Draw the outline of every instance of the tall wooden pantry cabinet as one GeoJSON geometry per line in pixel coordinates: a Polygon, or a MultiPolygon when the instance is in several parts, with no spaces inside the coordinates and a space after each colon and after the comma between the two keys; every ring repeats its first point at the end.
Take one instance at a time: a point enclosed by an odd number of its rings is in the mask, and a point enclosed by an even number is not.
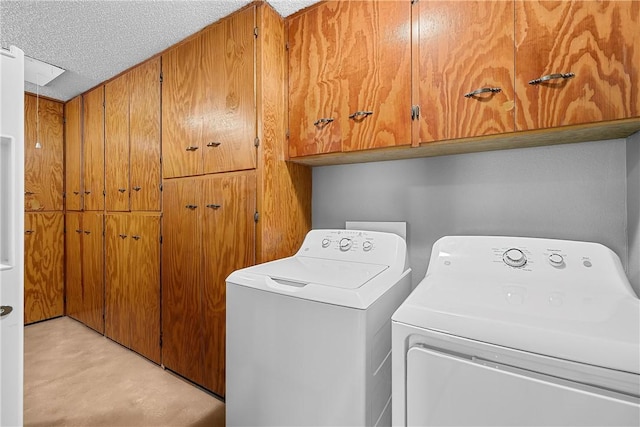
{"type": "Polygon", "coordinates": [[[284,22],[266,3],[251,5],[212,25],[164,54],[162,58],[163,211],[162,278],[163,365],[223,397],[225,393],[225,279],[232,271],[252,264],[290,255],[297,250],[310,226],[311,175],[309,168],[286,163],[286,68],[284,22]]]}

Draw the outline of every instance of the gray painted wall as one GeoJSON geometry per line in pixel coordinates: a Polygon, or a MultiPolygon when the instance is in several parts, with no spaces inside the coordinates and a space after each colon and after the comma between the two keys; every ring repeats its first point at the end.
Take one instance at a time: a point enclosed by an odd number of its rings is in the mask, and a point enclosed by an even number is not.
{"type": "Polygon", "coordinates": [[[638,132],[627,139],[627,155],[626,159],[627,175],[627,212],[628,234],[628,243],[629,247],[627,275],[637,294],[640,295],[640,132],[638,132]]]}
{"type": "Polygon", "coordinates": [[[345,220],[378,221],[406,221],[408,225],[408,245],[414,285],[424,277],[433,243],[443,235],[513,235],[601,242],[617,253],[626,269],[628,258],[626,160],[627,144],[625,139],[553,146],[364,164],[317,167],[313,169],[313,228],[344,228],[345,220]]]}

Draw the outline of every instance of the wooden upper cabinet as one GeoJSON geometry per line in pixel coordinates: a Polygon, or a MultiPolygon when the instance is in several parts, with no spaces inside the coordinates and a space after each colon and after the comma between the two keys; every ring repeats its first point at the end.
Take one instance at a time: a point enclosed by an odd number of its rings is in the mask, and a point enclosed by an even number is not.
{"type": "Polygon", "coordinates": [[[226,18],[184,43],[164,54],[162,58],[163,77],[162,92],[163,177],[167,178],[255,168],[256,154],[254,139],[256,135],[255,93],[254,84],[255,7],[251,7],[226,18]]]}
{"type": "Polygon", "coordinates": [[[77,96],[66,103],[64,107],[65,113],[65,123],[64,127],[65,133],[65,191],[66,195],[65,200],[65,207],[67,211],[81,211],[83,207],[82,203],[83,199],[82,176],[82,96],[77,96]]]}
{"type": "Polygon", "coordinates": [[[159,211],[161,207],[161,195],[160,191],[161,175],[160,161],[161,153],[160,120],[161,103],[160,98],[161,93],[160,82],[160,57],[142,63],[130,72],[130,201],[130,211],[159,211]]]}
{"type": "Polygon", "coordinates": [[[105,192],[104,168],[104,86],[100,86],[83,95],[83,158],[84,210],[93,211],[100,211],[104,210],[104,190],[105,192]]]}
{"type": "Polygon", "coordinates": [[[640,14],[640,1],[543,1],[515,0],[516,63],[517,129],[522,130],[545,128],[619,119],[640,116],[640,14]],[[573,78],[564,78],[556,75],[574,73],[573,78]],[[537,84],[529,84],[534,79],[546,80],[537,84]]]}
{"type": "Polygon", "coordinates": [[[419,1],[414,6],[418,11],[418,32],[419,36],[418,53],[414,60],[417,67],[420,112],[419,123],[419,142],[426,142],[511,132],[515,131],[514,81],[513,1],[419,1]]]}
{"type": "Polygon", "coordinates": [[[294,157],[340,151],[351,151],[411,144],[411,1],[327,1],[289,20],[289,70],[290,156],[294,157]]]}
{"type": "Polygon", "coordinates": [[[61,211],[63,207],[63,176],[64,134],[63,115],[64,105],[60,102],[41,98],[25,93],[25,211],[61,211]]]}
{"type": "Polygon", "coordinates": [[[140,65],[123,75],[105,84],[105,145],[106,211],[160,211],[160,58],[156,58],[140,65]]]}
{"type": "Polygon", "coordinates": [[[130,77],[127,73],[105,84],[105,174],[106,178],[105,183],[106,192],[105,201],[107,211],[129,211],[129,203],[130,190],[129,181],[129,99],[130,77]]]}

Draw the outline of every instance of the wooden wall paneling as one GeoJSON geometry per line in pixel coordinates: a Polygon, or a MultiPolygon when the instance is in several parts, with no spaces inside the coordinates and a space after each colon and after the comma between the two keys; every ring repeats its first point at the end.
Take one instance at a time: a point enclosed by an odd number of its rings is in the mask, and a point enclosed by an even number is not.
{"type": "Polygon", "coordinates": [[[105,101],[105,185],[106,191],[105,202],[107,211],[129,211],[130,185],[129,167],[130,163],[129,111],[130,83],[130,72],[106,83],[104,91],[105,101]]]}
{"type": "Polygon", "coordinates": [[[225,394],[225,318],[226,278],[232,271],[255,264],[255,224],[254,219],[256,186],[255,171],[220,175],[204,180],[203,201],[202,239],[203,272],[202,285],[203,316],[204,360],[205,372],[203,386],[222,396],[225,394]]]}
{"type": "Polygon", "coordinates": [[[132,211],[160,211],[161,206],[160,202],[161,198],[160,187],[161,180],[160,161],[161,152],[160,133],[160,113],[161,109],[160,98],[161,91],[159,78],[160,74],[160,58],[158,57],[135,67],[130,73],[130,181],[131,185],[130,198],[130,206],[132,211]]]}
{"type": "Polygon", "coordinates": [[[201,295],[202,262],[201,257],[201,212],[205,209],[200,198],[201,186],[198,179],[178,179],[163,181],[163,209],[162,234],[163,238],[162,257],[162,331],[163,335],[162,362],[164,366],[186,377],[199,384],[203,384],[202,347],[202,326],[203,322],[201,295]],[[186,206],[196,206],[191,209],[186,206]]]}
{"type": "Polygon", "coordinates": [[[306,166],[286,162],[287,152],[286,126],[287,120],[287,90],[286,79],[287,65],[285,47],[285,33],[284,22],[277,12],[267,5],[258,8],[258,19],[260,32],[265,36],[257,38],[257,71],[256,80],[257,86],[258,136],[262,143],[258,148],[257,191],[257,209],[260,214],[260,219],[257,224],[256,241],[256,262],[261,263],[293,255],[300,246],[306,234],[311,229],[311,169],[306,166]]]}
{"type": "Polygon", "coordinates": [[[83,315],[84,299],[84,291],[82,279],[82,263],[83,253],[81,244],[83,235],[82,224],[82,213],[76,212],[67,212],[65,215],[65,276],[65,289],[66,301],[65,314],[77,320],[84,321],[83,315]]]}
{"type": "Polygon", "coordinates": [[[129,229],[131,234],[128,244],[130,249],[129,254],[130,262],[128,271],[129,277],[128,283],[129,327],[131,332],[130,341],[130,348],[157,363],[161,363],[160,331],[160,215],[151,215],[131,214],[129,218],[129,229]]]}
{"type": "Polygon", "coordinates": [[[206,93],[205,102],[202,106],[206,124],[203,136],[203,151],[204,173],[212,173],[239,170],[256,168],[256,149],[254,143],[256,132],[256,107],[254,77],[255,73],[255,41],[254,28],[256,24],[256,10],[255,6],[229,16],[205,31],[202,36],[204,45],[202,63],[206,93]]]}
{"type": "Polygon", "coordinates": [[[54,212],[25,214],[25,250],[24,283],[25,324],[60,316],[64,314],[64,218],[62,213],[54,212]]]}
{"type": "Polygon", "coordinates": [[[104,214],[95,212],[85,212],[82,217],[83,231],[83,240],[82,245],[83,255],[82,259],[84,302],[84,323],[88,326],[101,333],[104,333],[104,239],[103,235],[104,225],[104,214]]]}
{"type": "Polygon", "coordinates": [[[206,127],[206,110],[202,108],[207,105],[206,96],[208,92],[204,86],[203,70],[201,66],[201,58],[203,54],[203,38],[201,34],[162,55],[162,153],[163,163],[162,172],[164,178],[187,176],[202,174],[202,159],[203,143],[202,136],[206,127]]]}
{"type": "Polygon", "coordinates": [[[588,2],[528,1],[517,0],[515,4],[516,10],[516,81],[517,109],[516,122],[518,130],[546,128],[634,117],[640,116],[640,49],[638,49],[640,20],[640,2],[630,1],[588,2]],[[528,81],[552,74],[574,72],[576,77],[569,79],[555,79],[536,85],[530,85],[528,81]]]}
{"type": "Polygon", "coordinates": [[[411,2],[404,1],[339,2],[342,10],[339,16],[337,26],[342,30],[337,42],[340,46],[341,66],[339,78],[343,96],[348,97],[347,110],[340,111],[343,151],[351,151],[411,144],[411,2]],[[348,116],[360,111],[372,111],[372,116],[350,119],[348,116]]]}
{"type": "Polygon", "coordinates": [[[419,18],[419,57],[415,59],[419,64],[417,84],[419,88],[420,122],[419,142],[427,142],[509,132],[515,131],[514,68],[513,2],[496,1],[492,2],[478,1],[429,1],[417,3],[419,18]],[[483,93],[470,97],[464,95],[483,88],[500,88],[500,93],[483,93]]]}
{"type": "Polygon", "coordinates": [[[131,308],[129,294],[130,288],[138,285],[133,278],[133,255],[131,249],[132,237],[129,216],[125,214],[107,214],[105,218],[105,300],[104,304],[105,320],[105,335],[126,347],[130,347],[132,333],[129,322],[131,308]]]}
{"type": "Polygon", "coordinates": [[[66,103],[64,107],[65,111],[65,124],[64,128],[65,140],[65,191],[66,195],[65,200],[65,207],[67,211],[81,211],[83,207],[82,170],[82,96],[77,96],[66,103]]]}
{"type": "Polygon", "coordinates": [[[104,193],[105,189],[104,184],[104,86],[100,86],[83,95],[83,165],[84,175],[83,179],[84,187],[84,209],[90,211],[104,211],[104,193]]]}
{"type": "Polygon", "coordinates": [[[288,69],[289,87],[289,127],[290,131],[289,148],[289,156],[294,157],[325,153],[338,152],[342,150],[342,136],[340,115],[346,112],[345,99],[347,94],[343,93],[338,78],[344,53],[344,46],[340,43],[341,35],[338,26],[338,15],[340,8],[338,2],[329,2],[321,7],[315,7],[288,20],[289,65],[288,69]],[[333,121],[322,124],[314,125],[319,119],[332,119],[333,121]]]}
{"type": "Polygon", "coordinates": [[[63,103],[39,97],[25,93],[25,211],[61,211],[63,207],[63,166],[64,144],[64,126],[63,121],[64,107],[63,103]]]}

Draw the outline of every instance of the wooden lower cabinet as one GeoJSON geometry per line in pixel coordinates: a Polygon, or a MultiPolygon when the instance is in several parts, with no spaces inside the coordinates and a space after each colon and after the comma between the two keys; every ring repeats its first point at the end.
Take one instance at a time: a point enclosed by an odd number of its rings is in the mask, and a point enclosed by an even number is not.
{"type": "Polygon", "coordinates": [[[103,244],[104,214],[95,212],[66,212],[66,311],[67,315],[81,322],[100,333],[104,333],[104,284],[103,280],[104,270],[103,244]]]}
{"type": "Polygon", "coordinates": [[[25,253],[24,278],[24,322],[27,324],[64,315],[64,216],[62,212],[49,212],[47,213],[25,213],[25,236],[24,249],[25,253]]]}
{"type": "Polygon", "coordinates": [[[225,279],[232,271],[251,265],[255,262],[255,234],[256,178],[254,170],[190,178],[166,180],[163,185],[163,198],[164,214],[163,218],[162,277],[162,328],[163,338],[162,357],[164,366],[193,381],[221,396],[225,396],[225,279]]]}
{"type": "Polygon", "coordinates": [[[160,341],[160,214],[129,214],[125,213],[113,214],[106,214],[105,253],[106,276],[105,285],[105,335],[110,338],[159,364],[161,360],[160,341]]]}

